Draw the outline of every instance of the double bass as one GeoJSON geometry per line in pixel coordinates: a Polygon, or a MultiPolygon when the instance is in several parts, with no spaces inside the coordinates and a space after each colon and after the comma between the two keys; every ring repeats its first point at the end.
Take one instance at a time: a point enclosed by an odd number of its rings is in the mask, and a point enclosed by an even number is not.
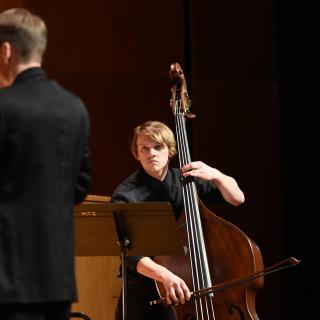
{"type": "MultiPolygon", "coordinates": [[[[184,212],[176,223],[178,228],[186,254],[181,256],[160,256],[153,258],[156,262],[166,267],[185,281],[192,292],[192,299],[184,304],[180,304],[174,307],[177,320],[259,320],[255,306],[255,299],[257,292],[263,287],[264,275],[289,266],[281,267],[282,264],[295,265],[300,262],[293,258],[264,270],[263,259],[258,245],[236,226],[220,217],[206,208],[198,197],[193,177],[182,177],[182,183],[184,207],[184,212]]],[[[191,161],[186,128],[186,119],[195,117],[190,111],[190,101],[183,71],[178,63],[173,63],[169,73],[174,84],[171,89],[172,95],[170,103],[175,119],[175,128],[180,168],[191,161]]],[[[151,303],[151,304],[166,303],[165,297],[151,303]]],[[[160,294],[164,297],[164,291],[161,284],[157,284],[160,294]]]]}

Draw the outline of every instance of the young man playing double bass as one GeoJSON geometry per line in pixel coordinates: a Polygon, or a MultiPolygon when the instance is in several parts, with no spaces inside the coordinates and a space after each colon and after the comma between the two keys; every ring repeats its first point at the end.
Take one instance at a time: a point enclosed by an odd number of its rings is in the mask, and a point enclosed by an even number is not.
{"type": "MultiPolygon", "coordinates": [[[[133,156],[140,162],[141,168],[126,179],[117,187],[112,195],[112,202],[170,202],[174,210],[177,220],[183,209],[183,202],[181,180],[181,175],[194,177],[199,197],[204,200],[210,198],[217,202],[226,202],[236,206],[244,202],[244,195],[234,178],[226,175],[215,168],[211,167],[200,161],[188,163],[180,169],[169,167],[170,161],[177,153],[175,138],[170,128],[158,121],[147,121],[135,128],[131,147],[133,156]]],[[[173,309],[158,305],[150,306],[149,302],[159,298],[154,279],[159,282],[165,287],[167,302],[171,304],[182,303],[190,299],[190,291],[184,280],[179,277],[166,268],[153,261],[151,257],[131,256],[127,258],[127,320],[151,320],[175,319],[173,309]]],[[[116,314],[116,320],[122,319],[122,312],[121,299],[119,299],[116,314]]]]}

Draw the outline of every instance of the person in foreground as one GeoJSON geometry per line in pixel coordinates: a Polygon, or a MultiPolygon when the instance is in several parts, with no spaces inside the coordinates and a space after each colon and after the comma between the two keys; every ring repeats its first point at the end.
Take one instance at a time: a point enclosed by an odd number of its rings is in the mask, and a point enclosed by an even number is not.
{"type": "Polygon", "coordinates": [[[57,82],[48,79],[41,65],[47,42],[47,31],[45,23],[41,18],[22,8],[14,8],[0,12],[0,178],[0,319],[7,320],[69,320],[71,303],[77,299],[74,269],[73,205],[84,199],[89,191],[91,177],[90,172],[90,155],[88,144],[90,125],[87,110],[80,98],[60,86],[57,82]]]}
{"type": "MultiPolygon", "coordinates": [[[[170,161],[177,153],[175,139],[172,130],[162,122],[154,121],[146,121],[135,128],[131,148],[133,156],[140,162],[141,168],[124,180],[114,191],[111,198],[111,202],[170,202],[178,219],[183,209],[183,201],[181,181],[181,175],[194,177],[199,197],[203,200],[212,199],[217,202],[226,202],[236,206],[244,202],[244,195],[234,178],[224,174],[217,169],[209,166],[200,161],[190,162],[180,169],[169,167],[170,161]]],[[[190,298],[190,292],[185,282],[166,268],[153,261],[151,257],[127,256],[127,320],[137,319],[141,320],[148,319],[175,319],[173,309],[159,305],[150,306],[149,302],[159,298],[154,279],[162,284],[166,291],[166,298],[169,304],[183,303],[190,298]]],[[[115,317],[118,320],[122,319],[122,310],[121,299],[119,299],[115,317]]]]}

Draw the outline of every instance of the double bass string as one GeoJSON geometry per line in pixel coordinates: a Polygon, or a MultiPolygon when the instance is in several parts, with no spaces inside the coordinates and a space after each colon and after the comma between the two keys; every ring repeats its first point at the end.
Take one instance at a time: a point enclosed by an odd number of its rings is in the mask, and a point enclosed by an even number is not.
{"type": "MultiPolygon", "coordinates": [[[[206,258],[203,238],[201,230],[201,226],[200,215],[198,211],[196,192],[192,177],[183,178],[183,188],[185,207],[186,221],[187,225],[190,259],[191,263],[192,277],[194,288],[198,289],[207,287],[205,281],[208,280],[204,268],[206,264],[205,260],[206,258]]],[[[179,111],[177,114],[177,129],[179,133],[180,140],[179,141],[181,153],[181,161],[180,165],[183,165],[191,161],[187,141],[187,137],[185,133],[185,120],[183,115],[179,111]]],[[[201,315],[201,319],[210,319],[208,315],[212,314],[214,320],[212,300],[208,297],[203,297],[205,298],[195,302],[196,312],[199,319],[199,314],[201,315]],[[204,318],[205,314],[208,317],[204,318]]]]}
{"type": "MultiPolygon", "coordinates": [[[[195,290],[197,290],[212,286],[210,276],[201,224],[196,187],[194,181],[193,177],[182,177],[182,189],[186,220],[191,271],[193,285],[195,290]]],[[[179,161],[180,167],[192,161],[191,160],[186,131],[184,113],[181,107],[181,88],[180,84],[177,84],[176,98],[175,111],[177,141],[179,153],[179,161]]],[[[195,303],[197,319],[207,319],[205,320],[215,319],[212,299],[207,295],[196,300],[195,303]]]]}

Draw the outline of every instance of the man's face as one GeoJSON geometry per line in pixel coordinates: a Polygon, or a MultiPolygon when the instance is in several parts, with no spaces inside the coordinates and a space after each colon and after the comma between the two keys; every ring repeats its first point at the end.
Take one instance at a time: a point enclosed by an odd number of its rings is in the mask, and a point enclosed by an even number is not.
{"type": "Polygon", "coordinates": [[[138,160],[140,161],[142,166],[147,173],[155,178],[159,179],[163,178],[167,171],[169,160],[169,151],[167,146],[160,144],[147,135],[138,135],[137,140],[138,160]]]}

